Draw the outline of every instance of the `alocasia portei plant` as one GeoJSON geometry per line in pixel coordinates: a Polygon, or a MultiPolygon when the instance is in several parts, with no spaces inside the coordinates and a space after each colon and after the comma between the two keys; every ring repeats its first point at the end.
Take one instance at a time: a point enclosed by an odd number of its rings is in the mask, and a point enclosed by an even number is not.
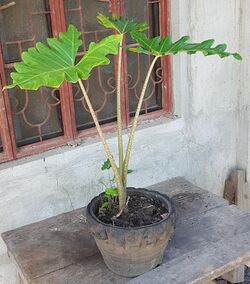
{"type": "Polygon", "coordinates": [[[97,43],[92,42],[86,52],[77,64],[76,57],[78,49],[82,45],[81,34],[74,25],[69,25],[68,30],[59,34],[59,39],[53,38],[47,39],[48,46],[38,42],[34,48],[29,48],[28,51],[22,53],[22,62],[14,65],[16,71],[11,73],[13,84],[4,88],[12,88],[17,86],[22,89],[31,90],[36,90],[43,86],[54,88],[58,88],[65,80],[71,83],[78,83],[95,124],[108,159],[108,163],[113,170],[119,201],[119,208],[122,211],[126,203],[126,192],[128,168],[134,137],[142,104],[151,73],[157,60],[164,56],[174,55],[180,52],[185,52],[188,54],[194,54],[201,51],[205,56],[212,55],[217,55],[223,58],[232,55],[236,60],[241,60],[241,56],[237,53],[230,53],[226,51],[226,44],[221,44],[213,47],[214,40],[210,39],[199,43],[188,43],[189,37],[185,36],[181,38],[176,42],[172,42],[171,37],[160,37],[148,38],[144,32],[148,28],[145,23],[135,23],[134,21],[113,15],[109,17],[99,14],[97,18],[100,24],[109,29],[115,30],[115,34],[105,37],[97,43]],[[117,130],[119,157],[119,163],[117,165],[108,145],[86,90],[81,80],[87,80],[91,74],[93,68],[99,66],[109,64],[110,61],[106,55],[118,55],[118,71],[116,92],[117,94],[117,130]],[[141,92],[124,157],[121,117],[121,72],[122,50],[126,46],[124,43],[127,32],[135,41],[136,47],[126,49],[132,52],[148,54],[152,56],[152,62],[148,70],[141,92]]]}

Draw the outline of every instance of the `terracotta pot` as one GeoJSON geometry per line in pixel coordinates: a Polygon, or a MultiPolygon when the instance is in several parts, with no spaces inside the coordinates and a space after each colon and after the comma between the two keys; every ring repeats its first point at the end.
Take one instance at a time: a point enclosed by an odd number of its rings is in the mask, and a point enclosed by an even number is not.
{"type": "Polygon", "coordinates": [[[133,228],[116,227],[102,222],[96,217],[95,213],[101,205],[101,197],[97,196],[91,201],[87,207],[87,218],[90,230],[94,237],[97,245],[103,257],[104,261],[110,270],[119,275],[129,277],[137,276],[146,272],[154,268],[158,265],[162,263],[163,255],[167,245],[174,230],[175,220],[175,211],[171,200],[166,196],[155,191],[151,191],[143,189],[128,188],[128,192],[135,192],[145,196],[160,200],[168,208],[169,214],[166,219],[154,224],[133,228]]]}

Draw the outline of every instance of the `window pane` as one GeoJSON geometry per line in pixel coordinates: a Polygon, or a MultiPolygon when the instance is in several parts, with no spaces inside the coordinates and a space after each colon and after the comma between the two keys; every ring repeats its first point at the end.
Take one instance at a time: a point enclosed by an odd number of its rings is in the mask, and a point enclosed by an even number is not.
{"type": "MultiPolygon", "coordinates": [[[[133,53],[128,52],[127,54],[128,74],[129,104],[130,116],[134,115],[144,80],[146,76],[146,73],[152,60],[149,56],[140,54],[140,55],[133,53]]],[[[133,19],[140,22],[148,21],[150,28],[148,31],[148,36],[152,37],[158,35],[159,35],[159,1],[137,0],[138,1],[130,0],[125,0],[125,16],[133,19]]],[[[144,102],[142,107],[143,113],[145,113],[162,108],[162,93],[161,82],[162,82],[160,61],[158,62],[152,73],[152,74],[145,96],[144,102]]],[[[126,41],[130,42],[129,37],[126,41]]]]}
{"type": "MultiPolygon", "coordinates": [[[[99,11],[107,15],[108,11],[108,4],[97,0],[64,0],[67,24],[74,23],[82,33],[82,37],[84,44],[79,56],[82,56],[83,52],[87,49],[90,42],[93,41],[97,41],[103,37],[112,33],[98,24],[96,17],[99,11]]],[[[88,91],[88,93],[94,108],[98,115],[99,121],[102,123],[116,120],[115,74],[114,71],[114,61],[112,56],[110,56],[111,62],[108,66],[104,66],[99,68],[95,68],[88,81],[84,83],[88,91]]],[[[73,93],[75,106],[77,129],[83,129],[88,128],[93,126],[93,121],[80,91],[78,85],[73,85],[73,93]]]]}
{"type": "MultiPolygon", "coordinates": [[[[3,46],[3,56],[5,65],[6,75],[9,81],[10,72],[13,71],[13,63],[20,61],[20,55],[22,51],[34,45],[37,41],[45,41],[47,37],[51,36],[51,23],[49,9],[49,0],[15,0],[15,5],[8,7],[0,12],[0,39],[3,46]]],[[[46,88],[42,88],[38,91],[26,92],[16,88],[9,91],[15,131],[17,145],[20,146],[48,139],[62,134],[61,116],[60,109],[60,101],[58,91],[46,88]]],[[[0,0],[1,5],[5,4],[9,1],[0,0]]]]}

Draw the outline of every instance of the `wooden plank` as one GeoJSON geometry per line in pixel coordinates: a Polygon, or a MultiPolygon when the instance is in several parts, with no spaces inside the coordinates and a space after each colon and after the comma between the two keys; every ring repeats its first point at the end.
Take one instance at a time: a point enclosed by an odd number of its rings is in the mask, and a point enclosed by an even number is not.
{"type": "Polygon", "coordinates": [[[14,259],[24,279],[31,280],[40,276],[70,265],[76,263],[97,253],[98,251],[93,238],[88,233],[84,209],[78,209],[43,221],[1,234],[7,245],[8,251],[12,259],[14,259]]]}
{"type": "Polygon", "coordinates": [[[70,266],[65,269],[56,271],[33,280],[32,284],[76,284],[90,284],[94,283],[99,284],[121,284],[125,283],[130,279],[123,277],[121,277],[113,273],[106,267],[100,254],[91,257],[79,263],[74,264],[70,266]]]}
{"type": "Polygon", "coordinates": [[[250,194],[249,183],[246,182],[246,172],[243,170],[237,170],[236,173],[237,177],[237,181],[236,200],[236,205],[237,205],[243,210],[247,212],[250,212],[250,194]]]}
{"type": "Polygon", "coordinates": [[[250,260],[250,232],[237,235],[226,240],[221,240],[203,248],[204,249],[198,248],[169,261],[163,264],[155,269],[129,281],[128,284],[162,284],[160,283],[169,284],[177,283],[180,284],[203,284],[217,278],[221,275],[234,269],[238,266],[246,261],[250,260]],[[229,247],[233,248],[229,254],[229,247]]]}
{"type": "MultiPolygon", "coordinates": [[[[7,245],[10,254],[12,255],[25,279],[33,279],[43,275],[81,261],[85,257],[98,253],[93,238],[88,234],[85,222],[85,212],[82,208],[68,213],[62,214],[52,218],[5,233],[2,236],[7,245]]],[[[215,207],[225,206],[227,202],[213,194],[196,187],[182,178],[176,178],[156,185],[150,188],[166,193],[173,198],[176,204],[178,219],[181,220],[196,216],[215,207]]]]}
{"type": "Polygon", "coordinates": [[[225,200],[212,193],[202,189],[196,186],[182,178],[178,177],[179,178],[174,178],[167,181],[162,182],[149,187],[149,189],[158,191],[166,194],[171,198],[172,198],[175,204],[178,209],[176,213],[177,213],[177,220],[184,220],[195,216],[199,216],[201,214],[214,208],[228,205],[228,201],[225,200]]]}
{"type": "Polygon", "coordinates": [[[226,180],[225,182],[223,198],[229,201],[229,204],[235,204],[236,194],[236,185],[233,183],[231,179],[230,180],[226,180]]]}
{"type": "Polygon", "coordinates": [[[230,178],[225,182],[224,197],[225,199],[229,200],[230,203],[234,203],[240,207],[243,211],[250,212],[250,187],[249,183],[246,182],[246,174],[245,170],[235,170],[230,174],[230,178]]]}
{"type": "MultiPolygon", "coordinates": [[[[235,268],[244,261],[250,261],[250,246],[247,247],[248,242],[244,243],[240,249],[241,236],[247,235],[250,240],[250,215],[242,212],[234,206],[229,206],[225,200],[213,194],[194,186],[180,177],[156,185],[150,188],[168,194],[175,201],[178,218],[175,233],[166,251],[164,258],[164,263],[160,268],[160,273],[165,275],[164,281],[158,283],[186,283],[187,278],[194,282],[195,277],[200,278],[204,273],[206,277],[204,281],[199,283],[205,283],[235,268]],[[173,268],[177,265],[179,272],[183,271],[184,282],[180,282],[181,276],[174,282],[172,275],[178,272],[173,268]],[[189,271],[190,265],[195,267],[194,271],[189,271]],[[237,243],[232,246],[234,236],[237,243]],[[176,264],[183,263],[183,269],[176,264]]],[[[87,231],[84,209],[79,209],[30,225],[4,233],[3,238],[11,255],[15,261],[27,282],[39,284],[48,283],[125,283],[128,279],[117,276],[106,268],[92,238],[87,231]]]]}
{"type": "MultiPolygon", "coordinates": [[[[199,258],[201,258],[202,265],[199,266],[200,271],[203,271],[209,263],[202,263],[203,257],[203,248],[206,247],[208,249],[221,239],[228,246],[227,257],[232,254],[230,252],[231,247],[227,240],[231,238],[236,233],[241,234],[245,232],[250,232],[249,214],[243,213],[236,208],[236,206],[223,206],[206,212],[203,214],[178,223],[174,236],[166,252],[164,259],[164,263],[172,262],[174,259],[178,259],[184,256],[184,258],[193,251],[200,250],[200,255],[196,257],[199,264],[199,258]]],[[[68,283],[72,275],[75,275],[74,282],[79,278],[82,282],[78,283],[89,283],[89,277],[96,283],[102,279],[102,283],[110,283],[111,279],[115,283],[124,283],[125,279],[115,275],[107,269],[101,259],[101,255],[97,254],[92,257],[87,258],[79,263],[73,264],[65,269],[56,271],[37,278],[34,283],[56,283],[55,279],[60,283],[68,283]]],[[[220,249],[217,250],[216,255],[220,253],[220,249]]],[[[54,253],[52,250],[50,253],[54,253]]]]}
{"type": "Polygon", "coordinates": [[[250,260],[249,262],[245,262],[244,264],[248,267],[250,268],[250,260]]]}
{"type": "Polygon", "coordinates": [[[16,284],[23,284],[23,282],[19,273],[17,271],[16,278],[16,284]]]}
{"type": "MultiPolygon", "coordinates": [[[[165,253],[164,262],[170,261],[183,255],[199,248],[202,254],[203,247],[208,247],[221,240],[226,241],[235,235],[250,232],[250,214],[241,212],[236,206],[232,205],[231,206],[221,207],[210,210],[199,216],[194,217],[187,220],[180,220],[177,226],[171,241],[165,253]]],[[[228,255],[235,248],[228,246],[228,255]]]]}
{"type": "Polygon", "coordinates": [[[232,271],[226,273],[222,275],[222,278],[230,282],[231,283],[239,283],[244,282],[245,274],[245,267],[244,265],[240,265],[239,267],[232,271]]]}
{"type": "MultiPolygon", "coordinates": [[[[231,173],[229,181],[228,179],[225,184],[224,197],[225,198],[231,203],[233,202],[243,210],[247,212],[250,212],[250,201],[249,186],[247,182],[246,184],[246,172],[243,170],[235,170],[231,173]]],[[[239,283],[244,281],[244,276],[245,272],[244,265],[241,266],[235,270],[228,273],[227,273],[221,277],[231,283],[239,283]]]]}

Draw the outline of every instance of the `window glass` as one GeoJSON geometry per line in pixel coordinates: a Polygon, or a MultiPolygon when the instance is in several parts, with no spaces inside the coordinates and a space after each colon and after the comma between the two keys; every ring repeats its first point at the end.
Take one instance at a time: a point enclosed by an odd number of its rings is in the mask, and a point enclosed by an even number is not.
{"type": "MultiPolygon", "coordinates": [[[[91,41],[97,41],[103,37],[112,33],[112,32],[99,25],[96,18],[99,11],[107,15],[108,11],[108,7],[107,3],[96,0],[64,0],[67,24],[71,23],[77,26],[82,33],[83,45],[83,49],[79,52],[79,58],[87,48],[91,41]]],[[[116,119],[116,100],[115,89],[116,91],[114,61],[113,56],[110,56],[111,62],[108,66],[99,67],[94,69],[88,81],[83,82],[88,92],[91,101],[101,123],[113,121],[116,119]]],[[[93,127],[93,120],[90,114],[77,84],[72,86],[76,116],[76,122],[78,130],[93,127]]]]}
{"type": "MultiPolygon", "coordinates": [[[[135,112],[140,94],[146,74],[152,59],[151,60],[150,56],[140,54],[140,55],[133,53],[127,53],[128,77],[129,106],[130,115],[133,116],[135,112]]],[[[130,0],[125,0],[125,16],[134,19],[138,22],[142,22],[147,21],[149,24],[148,36],[152,37],[158,35],[159,35],[159,1],[137,0],[138,1],[130,0]]],[[[161,82],[162,82],[160,61],[158,61],[152,73],[151,77],[145,96],[144,102],[142,108],[142,113],[148,112],[160,109],[162,108],[162,93],[161,82]]],[[[128,43],[130,40],[128,37],[128,43]]]]}
{"type": "MultiPolygon", "coordinates": [[[[21,52],[33,46],[39,41],[45,42],[47,37],[52,37],[52,24],[49,3],[57,3],[56,0],[0,0],[0,43],[2,51],[1,57],[4,63],[4,74],[1,68],[1,78],[5,76],[9,85],[11,83],[10,74],[14,69],[14,63],[21,61],[21,52]]],[[[36,91],[26,91],[16,88],[8,90],[11,107],[6,109],[7,115],[12,115],[17,146],[22,146],[64,135],[63,133],[60,93],[58,89],[47,88],[43,87],[36,91]]],[[[87,49],[91,41],[98,41],[104,36],[112,34],[112,30],[106,29],[97,23],[96,15],[100,12],[108,15],[111,1],[105,0],[64,0],[65,16],[67,25],[71,23],[77,26],[82,33],[83,45],[79,50],[76,60],[79,60],[87,49]]],[[[94,69],[89,79],[84,84],[88,92],[91,101],[101,124],[116,120],[116,70],[114,57],[110,56],[111,62],[108,66],[104,66],[94,69]]],[[[147,70],[152,60],[149,56],[132,53],[124,53],[127,63],[126,75],[129,89],[122,95],[125,102],[128,98],[128,107],[126,115],[134,115],[147,70]]],[[[159,34],[159,0],[123,0],[125,17],[131,18],[138,22],[147,21],[150,27],[147,32],[151,37],[159,34]]],[[[158,61],[152,73],[143,104],[142,114],[162,108],[162,70],[160,61],[158,61]]],[[[93,120],[86,105],[81,92],[77,84],[73,84],[72,89],[76,118],[76,125],[78,130],[86,129],[94,126],[93,120]]],[[[69,101],[64,103],[63,114],[67,121],[67,128],[70,134],[71,117],[66,114],[71,106],[69,101]]],[[[56,11],[54,17],[56,24],[61,25],[60,11],[56,11]]],[[[119,4],[121,0],[112,0],[113,4],[119,4]]],[[[0,136],[0,152],[3,151],[2,142],[0,136]]],[[[127,43],[132,43],[132,39],[127,36],[127,43]]],[[[57,139],[50,143],[57,146],[57,139]]],[[[73,134],[75,129],[71,129],[73,134]]]]}
{"type": "MultiPolygon", "coordinates": [[[[3,47],[3,57],[5,65],[6,76],[9,81],[10,73],[13,70],[13,63],[20,61],[21,52],[34,45],[38,41],[45,41],[47,37],[52,36],[50,15],[49,8],[49,0],[15,0],[14,5],[0,11],[0,40],[3,47]]],[[[62,134],[62,129],[59,94],[58,90],[53,90],[46,88],[42,88],[38,91],[33,92],[23,91],[15,87],[9,91],[17,145],[20,146],[48,139],[62,134]]],[[[0,6],[9,3],[9,1],[0,0],[0,6]]]]}

